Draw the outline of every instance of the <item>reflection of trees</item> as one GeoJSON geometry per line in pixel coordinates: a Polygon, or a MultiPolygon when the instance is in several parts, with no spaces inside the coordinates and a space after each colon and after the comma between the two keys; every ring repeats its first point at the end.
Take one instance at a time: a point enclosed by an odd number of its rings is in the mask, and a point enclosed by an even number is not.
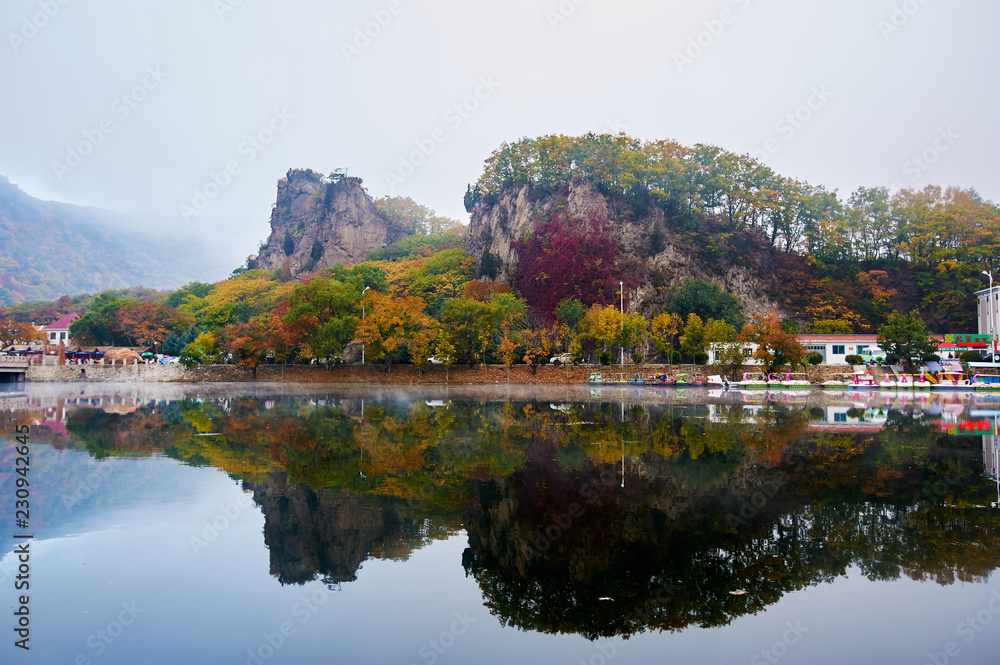
{"type": "Polygon", "coordinates": [[[735,448],[714,453],[697,443],[698,460],[687,454],[671,460],[650,454],[631,461],[625,489],[620,487],[615,465],[595,463],[571,471],[558,465],[547,447],[529,451],[527,465],[507,478],[479,482],[464,515],[471,544],[462,561],[481,586],[488,606],[505,624],[547,632],[579,632],[591,639],[650,630],[676,630],[692,625],[714,627],[765,608],[790,591],[834,579],[853,566],[871,580],[889,580],[904,576],[946,584],[957,580],[981,580],[1000,563],[1000,517],[988,508],[991,487],[978,474],[974,448],[952,445],[915,467],[907,460],[891,466],[899,451],[866,438],[847,446],[843,437],[817,444],[805,438],[787,448],[783,461],[755,463],[756,450],[735,448]],[[692,464],[731,471],[692,473],[692,464]],[[597,501],[583,488],[599,488],[597,501]]]}
{"type": "Polygon", "coordinates": [[[284,584],[324,577],[330,582],[351,580],[366,557],[404,558],[416,547],[466,526],[471,544],[462,562],[480,584],[488,605],[505,623],[533,630],[582,633],[588,637],[725,624],[737,616],[765,608],[788,592],[835,578],[854,566],[871,579],[915,578],[943,583],[982,578],[998,565],[998,522],[988,508],[990,488],[980,476],[979,440],[944,438],[919,417],[891,411],[881,433],[809,433],[809,412],[799,406],[774,403],[648,407],[602,403],[567,405],[472,402],[442,406],[386,400],[323,400],[230,398],[143,406],[125,415],[84,408],[73,413],[68,429],[93,454],[131,456],[159,451],[190,464],[211,464],[246,482],[263,510],[272,571],[284,584]]]}
{"type": "Polygon", "coordinates": [[[265,517],[264,540],[270,552],[271,572],[283,584],[304,583],[320,577],[329,583],[353,581],[362,562],[371,556],[379,558],[406,559],[411,551],[422,546],[433,538],[442,538],[452,534],[452,530],[421,520],[406,517],[387,502],[335,490],[313,490],[304,485],[290,485],[283,473],[273,482],[247,483],[245,487],[251,490],[265,517]]]}

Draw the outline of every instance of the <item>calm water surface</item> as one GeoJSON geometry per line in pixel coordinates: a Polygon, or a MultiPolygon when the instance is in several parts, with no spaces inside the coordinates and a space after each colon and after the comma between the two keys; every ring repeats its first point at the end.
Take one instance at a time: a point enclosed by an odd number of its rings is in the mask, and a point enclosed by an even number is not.
{"type": "Polygon", "coordinates": [[[386,390],[321,387],[29,385],[24,391],[1,393],[0,586],[6,618],[0,662],[55,664],[582,663],[991,663],[1000,663],[1000,516],[995,439],[1000,397],[961,395],[727,393],[587,387],[386,390]],[[18,601],[16,536],[30,532],[30,652],[15,648],[18,601]],[[30,427],[30,522],[27,531],[16,527],[16,426],[30,427]]]}

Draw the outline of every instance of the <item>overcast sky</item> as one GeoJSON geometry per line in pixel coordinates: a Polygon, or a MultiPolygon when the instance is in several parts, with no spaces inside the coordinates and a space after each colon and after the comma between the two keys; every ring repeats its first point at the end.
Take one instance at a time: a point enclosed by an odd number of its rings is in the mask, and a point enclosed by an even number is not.
{"type": "Polygon", "coordinates": [[[706,143],[761,156],[777,171],[848,194],[859,186],[923,186],[928,183],[974,187],[987,199],[1000,200],[996,156],[999,152],[1000,3],[990,0],[712,0],[708,1],[598,0],[358,0],[351,2],[312,0],[5,0],[0,6],[0,114],[0,172],[34,196],[113,209],[187,216],[194,229],[209,214],[252,219],[238,240],[251,248],[265,235],[276,182],[292,166],[328,172],[341,167],[362,178],[372,196],[407,195],[441,213],[467,221],[461,195],[481,172],[483,161],[501,142],[550,133],[625,132],[643,139],[673,138],[687,145],[706,143]]]}

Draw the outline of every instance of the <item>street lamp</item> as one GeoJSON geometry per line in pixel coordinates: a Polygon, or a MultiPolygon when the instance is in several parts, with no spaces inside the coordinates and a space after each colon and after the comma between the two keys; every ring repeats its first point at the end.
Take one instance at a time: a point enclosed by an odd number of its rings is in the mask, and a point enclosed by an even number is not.
{"type": "MultiPolygon", "coordinates": [[[[362,296],[363,318],[363,323],[365,319],[365,306],[363,301],[365,294],[370,288],[366,286],[363,290],[361,296],[362,296]]],[[[365,345],[363,341],[362,354],[362,365],[366,364],[365,363],[365,345]]]]}
{"type": "Polygon", "coordinates": [[[996,345],[994,337],[994,313],[995,305],[993,291],[993,282],[992,271],[982,271],[983,274],[989,277],[990,283],[988,299],[989,315],[989,329],[991,352],[990,362],[995,361],[996,351],[996,345]]]}
{"type": "MultiPolygon", "coordinates": [[[[623,316],[623,281],[620,281],[620,311],[623,316]]],[[[622,340],[621,349],[621,365],[624,366],[624,340],[622,340]]],[[[622,321],[622,330],[623,332],[624,319],[622,321]]]]}

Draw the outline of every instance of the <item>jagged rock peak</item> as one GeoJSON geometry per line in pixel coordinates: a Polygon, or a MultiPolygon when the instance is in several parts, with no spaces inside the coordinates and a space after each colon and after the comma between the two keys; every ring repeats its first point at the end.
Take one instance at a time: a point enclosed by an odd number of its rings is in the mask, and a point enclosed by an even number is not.
{"type": "Polygon", "coordinates": [[[277,197],[271,214],[271,234],[257,256],[248,263],[248,267],[273,270],[287,268],[293,277],[322,268],[342,264],[352,264],[365,261],[371,252],[391,244],[406,235],[407,231],[386,220],[378,211],[359,178],[342,176],[338,173],[325,176],[310,169],[291,169],[278,183],[277,197]]]}

